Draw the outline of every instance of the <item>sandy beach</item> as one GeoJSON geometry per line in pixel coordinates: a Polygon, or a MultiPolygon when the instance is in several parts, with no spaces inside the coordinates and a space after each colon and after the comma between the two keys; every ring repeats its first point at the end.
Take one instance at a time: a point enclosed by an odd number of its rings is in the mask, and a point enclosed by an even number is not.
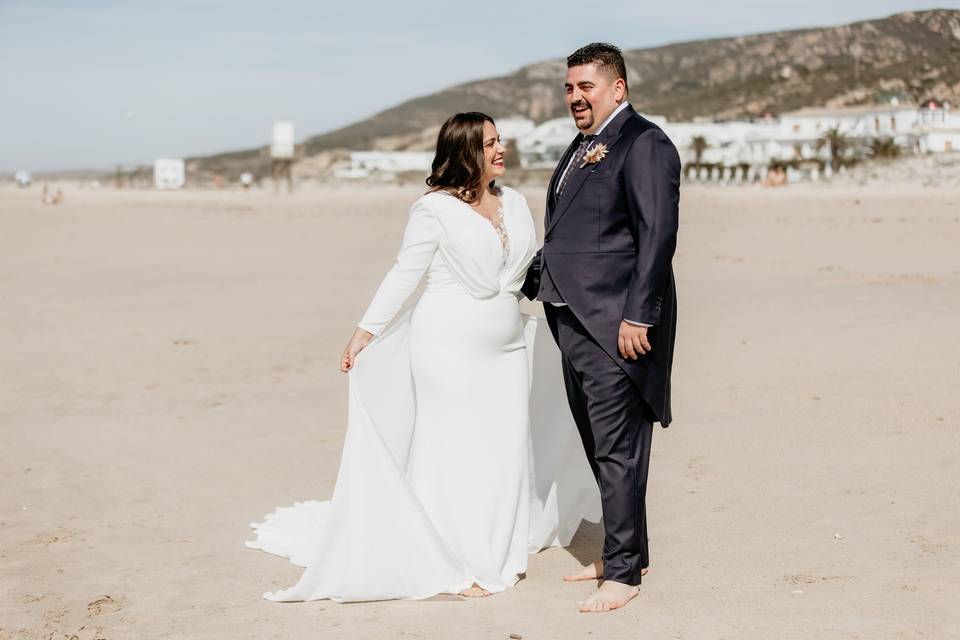
{"type": "MultiPolygon", "coordinates": [[[[513,590],[475,601],[443,596],[422,602],[274,604],[260,593],[292,585],[301,571],[282,559],[244,548],[249,522],[296,500],[330,497],[346,424],[346,378],[337,369],[340,351],[395,254],[415,187],[366,186],[304,190],[291,196],[263,192],[66,190],[65,205],[41,206],[38,189],[0,191],[0,640],[193,638],[254,639],[347,638],[559,638],[782,639],[960,638],[960,473],[960,345],[960,191],[891,185],[869,188],[806,185],[776,190],[690,186],[682,193],[680,242],[675,264],[680,302],[672,427],[655,431],[648,502],[652,564],[638,599],[613,615],[582,615],[575,608],[594,585],[561,583],[560,576],[599,553],[600,529],[585,524],[570,549],[552,549],[531,557],[527,576],[513,590]]],[[[542,217],[544,190],[523,189],[537,218],[542,217]]]]}

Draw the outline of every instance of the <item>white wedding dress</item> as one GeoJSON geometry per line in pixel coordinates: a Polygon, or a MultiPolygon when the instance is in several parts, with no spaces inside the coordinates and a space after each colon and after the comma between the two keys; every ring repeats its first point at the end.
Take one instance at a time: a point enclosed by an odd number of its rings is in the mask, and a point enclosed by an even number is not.
{"type": "Polygon", "coordinates": [[[568,545],[582,519],[600,521],[600,497],[565,400],[558,350],[543,321],[520,314],[519,290],[535,251],[535,230],[525,197],[508,188],[501,188],[501,231],[468,205],[447,193],[427,193],[413,204],[397,261],[381,285],[359,325],[377,336],[358,356],[349,376],[349,417],[339,472],[330,502],[304,501],[268,514],[263,522],[253,524],[257,539],[246,546],[286,557],[306,569],[293,587],[263,596],[279,602],[327,598],[338,601],[426,598],[441,593],[457,593],[475,583],[494,593],[513,585],[526,570],[528,554],[552,545],[568,545]],[[420,295],[415,295],[425,273],[427,279],[420,295]]]}

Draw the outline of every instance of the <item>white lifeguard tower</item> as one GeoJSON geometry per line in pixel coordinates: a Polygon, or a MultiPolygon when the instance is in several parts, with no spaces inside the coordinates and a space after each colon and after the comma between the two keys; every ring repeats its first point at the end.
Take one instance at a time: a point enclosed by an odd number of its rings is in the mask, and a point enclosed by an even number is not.
{"type": "Polygon", "coordinates": [[[154,184],[156,189],[179,189],[185,187],[185,164],[184,160],[179,158],[174,159],[168,158],[156,160],[154,166],[154,184]]]}
{"type": "Polygon", "coordinates": [[[286,180],[288,192],[293,191],[292,168],[296,153],[293,123],[288,121],[276,121],[273,125],[272,143],[270,149],[270,153],[272,160],[272,176],[275,192],[279,190],[279,183],[281,179],[286,180]]]}

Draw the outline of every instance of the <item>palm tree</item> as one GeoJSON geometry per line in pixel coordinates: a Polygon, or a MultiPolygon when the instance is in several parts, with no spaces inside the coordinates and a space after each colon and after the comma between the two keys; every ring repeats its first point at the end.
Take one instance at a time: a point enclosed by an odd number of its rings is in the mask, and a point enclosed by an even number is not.
{"type": "Polygon", "coordinates": [[[846,150],[850,146],[850,142],[847,136],[836,127],[832,127],[824,132],[824,133],[818,141],[818,148],[822,148],[823,145],[829,145],[831,161],[831,167],[835,172],[839,168],[846,150]]]}
{"type": "Polygon", "coordinates": [[[695,156],[695,164],[699,170],[701,164],[702,158],[705,151],[709,146],[709,144],[704,136],[700,135],[696,135],[691,138],[690,147],[695,156]]]}
{"type": "Polygon", "coordinates": [[[892,137],[884,137],[872,139],[869,151],[871,157],[875,159],[893,159],[899,157],[902,150],[892,137]]]}

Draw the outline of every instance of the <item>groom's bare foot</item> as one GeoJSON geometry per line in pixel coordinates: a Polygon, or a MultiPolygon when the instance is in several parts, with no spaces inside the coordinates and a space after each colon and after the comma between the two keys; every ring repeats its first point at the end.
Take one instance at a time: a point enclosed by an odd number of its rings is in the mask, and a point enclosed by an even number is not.
{"type": "Polygon", "coordinates": [[[476,582],[472,586],[459,592],[459,595],[466,597],[483,597],[490,596],[491,592],[481,588],[476,582]]]}
{"type": "MultiPolygon", "coordinates": [[[[563,581],[576,581],[593,580],[601,578],[603,574],[603,561],[596,561],[584,567],[580,571],[564,576],[563,581]]],[[[641,570],[641,576],[648,574],[648,569],[645,568],[641,570]]]]}
{"type": "Polygon", "coordinates": [[[608,612],[622,607],[639,594],[639,588],[622,583],[606,580],[601,585],[586,601],[579,603],[579,612],[608,612]]]}

